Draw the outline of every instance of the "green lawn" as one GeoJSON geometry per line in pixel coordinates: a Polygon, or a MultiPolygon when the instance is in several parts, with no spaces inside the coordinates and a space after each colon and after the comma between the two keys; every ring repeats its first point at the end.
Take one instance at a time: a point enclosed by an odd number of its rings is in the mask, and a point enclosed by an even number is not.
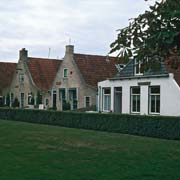
{"type": "Polygon", "coordinates": [[[0,180],[121,180],[125,179],[134,180],[180,180],[180,141],[165,140],[149,138],[118,134],[74,129],[64,128],[52,126],[42,125],[0,120],[0,180]]]}

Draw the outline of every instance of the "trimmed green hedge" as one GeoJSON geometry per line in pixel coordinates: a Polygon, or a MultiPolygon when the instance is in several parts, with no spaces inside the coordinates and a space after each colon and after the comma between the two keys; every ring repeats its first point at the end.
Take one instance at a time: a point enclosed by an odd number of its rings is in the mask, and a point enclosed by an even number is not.
{"type": "Polygon", "coordinates": [[[43,124],[56,125],[73,128],[78,128],[95,130],[112,132],[119,133],[130,134],[144,136],[155,137],[169,139],[173,139],[180,140],[180,117],[174,117],[152,116],[126,115],[114,114],[110,114],[88,113],[66,112],[51,111],[37,110],[31,110],[9,109],[0,109],[0,119],[9,120],[22,121],[26,122],[39,123],[43,124]]]}

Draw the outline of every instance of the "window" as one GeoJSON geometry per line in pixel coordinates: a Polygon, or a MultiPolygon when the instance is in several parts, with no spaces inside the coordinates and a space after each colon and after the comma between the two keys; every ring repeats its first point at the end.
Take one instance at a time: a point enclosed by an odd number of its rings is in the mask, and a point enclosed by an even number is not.
{"type": "Polygon", "coordinates": [[[140,113],[140,87],[132,87],[131,90],[131,113],[140,113]]]}
{"type": "Polygon", "coordinates": [[[105,88],[103,91],[103,110],[106,111],[110,111],[111,107],[111,92],[110,88],[105,88]]]}
{"type": "Polygon", "coordinates": [[[68,69],[66,68],[64,68],[63,73],[63,77],[66,78],[68,77],[68,69]]]}
{"type": "Polygon", "coordinates": [[[19,74],[19,82],[22,83],[24,82],[24,74],[19,74]]]}
{"type": "Polygon", "coordinates": [[[134,65],[135,69],[134,73],[135,71],[135,75],[142,75],[143,74],[143,70],[142,63],[143,62],[135,60],[135,64],[134,65]]]}
{"type": "Polygon", "coordinates": [[[84,101],[85,106],[84,104],[85,108],[86,108],[90,107],[90,97],[88,96],[83,97],[85,98],[85,103],[84,101]]]}
{"type": "Polygon", "coordinates": [[[160,112],[160,86],[151,86],[149,90],[149,112],[152,114],[159,114],[160,112]]]}

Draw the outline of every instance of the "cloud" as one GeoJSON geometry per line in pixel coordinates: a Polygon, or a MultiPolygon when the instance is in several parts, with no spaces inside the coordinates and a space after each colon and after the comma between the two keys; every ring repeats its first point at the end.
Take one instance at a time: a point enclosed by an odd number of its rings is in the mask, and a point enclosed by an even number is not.
{"type": "Polygon", "coordinates": [[[51,48],[51,57],[56,58],[57,56],[62,57],[64,56],[64,48],[69,42],[69,38],[71,38],[71,43],[75,45],[75,51],[80,53],[99,54],[106,55],[109,51],[109,45],[116,37],[116,31],[118,28],[122,28],[128,25],[128,18],[136,17],[139,13],[143,13],[148,7],[147,3],[142,0],[137,1],[131,0],[97,0],[52,0],[14,0],[9,3],[5,0],[1,0],[0,3],[0,58],[1,61],[18,61],[18,50],[24,47],[28,49],[30,56],[43,57],[47,57],[49,48],[51,48]]]}

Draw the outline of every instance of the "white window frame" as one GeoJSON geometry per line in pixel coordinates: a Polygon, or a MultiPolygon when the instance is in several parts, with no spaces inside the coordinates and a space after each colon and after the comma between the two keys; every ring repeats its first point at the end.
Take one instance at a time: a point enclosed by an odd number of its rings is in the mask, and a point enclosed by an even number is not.
{"type": "MultiPolygon", "coordinates": [[[[160,97],[161,92],[159,93],[151,93],[151,88],[159,87],[159,90],[161,90],[160,86],[150,86],[149,89],[149,114],[155,115],[159,115],[160,113],[160,107],[159,108],[159,112],[155,112],[151,112],[151,97],[154,96],[155,96],[155,111],[156,111],[157,103],[157,96],[159,96],[159,100],[160,102],[161,103],[161,98],[160,100],[161,95],[160,97]]],[[[160,104],[160,106],[162,105],[160,104]]]]}
{"type": "Polygon", "coordinates": [[[68,68],[64,68],[63,71],[63,78],[68,78],[68,68]],[[67,71],[67,75],[65,77],[65,71],[67,71]]]}
{"type": "Polygon", "coordinates": [[[107,88],[103,88],[103,111],[106,112],[110,112],[111,110],[111,88],[109,87],[107,88]],[[105,97],[108,97],[109,101],[108,100],[109,106],[108,104],[109,109],[105,109],[105,104],[104,106],[105,101],[105,97]],[[108,89],[110,90],[110,93],[109,94],[105,94],[105,90],[108,89]]]}
{"type": "MultiPolygon", "coordinates": [[[[140,114],[141,108],[142,107],[140,107],[139,111],[134,111],[133,110],[133,96],[136,96],[136,110],[137,110],[137,96],[139,96],[139,101],[141,101],[141,89],[139,86],[140,90],[140,93],[139,94],[135,93],[133,95],[133,88],[138,88],[138,86],[133,86],[135,87],[131,87],[130,91],[131,95],[130,93],[131,99],[131,113],[136,114],[140,114]]],[[[139,104],[141,105],[141,103],[139,104]]]]}
{"type": "Polygon", "coordinates": [[[91,104],[91,96],[84,96],[84,108],[87,108],[89,107],[87,107],[86,106],[86,98],[89,97],[89,106],[90,108],[91,104]]]}
{"type": "Polygon", "coordinates": [[[143,73],[141,73],[141,67],[142,69],[141,65],[142,67],[142,62],[141,61],[137,61],[135,58],[134,67],[134,74],[137,75],[143,75],[143,73]],[[138,65],[138,70],[139,68],[138,72],[136,72],[137,70],[136,66],[138,65]]]}

